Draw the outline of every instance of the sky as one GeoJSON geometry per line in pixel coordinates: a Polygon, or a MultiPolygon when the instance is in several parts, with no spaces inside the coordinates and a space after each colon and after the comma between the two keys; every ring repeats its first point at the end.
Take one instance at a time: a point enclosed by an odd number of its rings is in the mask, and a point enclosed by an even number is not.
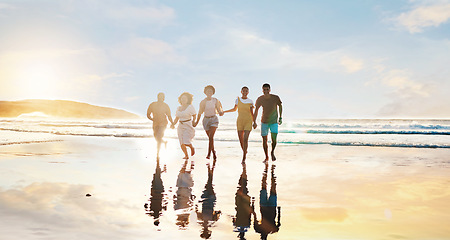
{"type": "Polygon", "coordinates": [[[233,0],[225,1],[79,0],[0,0],[0,100],[45,99],[63,99],[122,109],[145,116],[149,103],[156,100],[157,92],[166,93],[166,101],[174,112],[178,105],[177,97],[186,90],[194,95],[194,105],[198,110],[198,104],[204,98],[203,89],[208,83],[216,87],[216,96],[226,109],[232,108],[242,86],[249,86],[249,97],[254,100],[262,94],[261,87],[266,82],[271,84],[272,93],[281,96],[284,118],[450,118],[450,1],[430,0],[393,1],[389,0],[309,1],[243,1],[233,0]]]}

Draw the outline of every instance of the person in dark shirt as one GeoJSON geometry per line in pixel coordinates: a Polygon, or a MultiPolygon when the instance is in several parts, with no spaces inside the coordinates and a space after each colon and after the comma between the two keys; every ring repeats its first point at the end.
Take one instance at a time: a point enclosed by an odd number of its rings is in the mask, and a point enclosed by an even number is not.
{"type": "MultiPolygon", "coordinates": [[[[263,91],[263,95],[256,100],[254,118],[256,119],[258,115],[258,111],[261,106],[263,109],[261,119],[261,134],[263,141],[263,147],[265,154],[265,161],[269,160],[268,151],[267,136],[270,129],[272,142],[271,157],[274,162],[276,158],[274,153],[277,142],[278,126],[282,124],[282,102],[278,95],[270,94],[271,89],[269,84],[265,83],[262,87],[263,91]]],[[[256,128],[256,123],[254,123],[254,124],[256,128]]]]}

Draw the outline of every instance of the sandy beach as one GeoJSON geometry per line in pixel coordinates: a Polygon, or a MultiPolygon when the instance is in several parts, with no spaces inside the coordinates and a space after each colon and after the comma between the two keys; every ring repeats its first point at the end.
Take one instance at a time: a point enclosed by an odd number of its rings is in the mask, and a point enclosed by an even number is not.
{"type": "MultiPolygon", "coordinates": [[[[48,135],[55,141],[0,146],[0,238],[6,239],[201,239],[202,226],[197,218],[195,207],[202,208],[201,196],[208,181],[208,171],[213,163],[205,159],[207,142],[198,140],[194,142],[197,151],[186,166],[193,184],[189,189],[191,196],[191,208],[185,209],[186,223],[181,229],[177,223],[178,207],[180,202],[178,178],[184,162],[177,140],[170,139],[160,158],[160,178],[154,181],[155,174],[159,178],[154,138],[132,138],[57,136],[48,135]],[[146,209],[151,205],[151,189],[156,189],[156,182],[160,187],[162,209],[158,227],[154,225],[155,219],[146,209]]],[[[278,160],[268,164],[268,184],[270,189],[271,171],[276,176],[278,204],[281,208],[281,225],[277,233],[269,234],[268,239],[449,239],[450,231],[447,226],[450,215],[450,192],[448,185],[450,178],[450,150],[388,147],[357,147],[347,146],[279,144],[276,152],[278,160]]],[[[260,221],[259,201],[262,179],[265,168],[262,149],[259,142],[251,142],[245,168],[241,164],[241,151],[237,141],[221,141],[216,143],[218,158],[213,170],[212,185],[215,196],[214,210],[221,213],[217,221],[213,221],[208,228],[212,239],[237,239],[238,232],[233,232],[233,219],[236,215],[235,197],[241,175],[244,169],[247,175],[248,196],[255,199],[255,212],[260,221]]],[[[254,231],[252,218],[251,226],[245,234],[245,239],[260,239],[260,235],[254,231]]]]}

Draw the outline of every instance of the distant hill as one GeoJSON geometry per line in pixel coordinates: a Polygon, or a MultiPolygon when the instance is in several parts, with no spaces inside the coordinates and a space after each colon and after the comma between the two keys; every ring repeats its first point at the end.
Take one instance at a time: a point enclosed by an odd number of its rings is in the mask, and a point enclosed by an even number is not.
{"type": "Polygon", "coordinates": [[[101,119],[136,119],[141,117],[135,114],[122,110],[113,108],[97,106],[79,102],[63,100],[23,100],[19,101],[0,101],[0,117],[17,117],[23,114],[27,114],[39,112],[52,117],[69,118],[101,119]]]}

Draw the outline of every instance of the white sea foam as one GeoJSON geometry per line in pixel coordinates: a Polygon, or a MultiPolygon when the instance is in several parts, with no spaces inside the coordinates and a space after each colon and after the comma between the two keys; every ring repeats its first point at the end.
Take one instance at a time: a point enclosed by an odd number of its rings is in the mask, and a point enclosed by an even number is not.
{"type": "MultiPolygon", "coordinates": [[[[373,146],[396,147],[439,148],[450,148],[450,120],[367,119],[327,119],[323,120],[307,120],[287,121],[279,128],[278,142],[286,144],[325,144],[349,146],[373,146]]],[[[46,118],[4,118],[0,120],[1,144],[10,144],[34,141],[47,141],[44,136],[70,135],[81,136],[136,138],[143,138],[152,137],[151,122],[146,120],[113,121],[73,120],[58,120],[46,118]],[[14,137],[4,137],[8,132],[23,133],[35,133],[25,140],[20,139],[20,134],[14,134],[14,137]]],[[[236,135],[235,120],[222,119],[215,137],[215,141],[238,141],[236,135]]],[[[207,140],[200,123],[197,127],[196,140],[207,140]]],[[[253,142],[261,141],[259,128],[251,133],[249,140],[253,142]]],[[[169,138],[177,138],[176,130],[168,128],[165,135],[169,138]]]]}

